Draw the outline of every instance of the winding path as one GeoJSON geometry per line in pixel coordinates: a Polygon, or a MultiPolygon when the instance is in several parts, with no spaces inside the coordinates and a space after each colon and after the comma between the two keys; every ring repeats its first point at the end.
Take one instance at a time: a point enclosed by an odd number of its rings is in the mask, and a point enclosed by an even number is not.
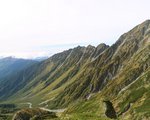
{"type": "MultiPolygon", "coordinates": [[[[41,107],[39,107],[40,109],[45,111],[52,112],[61,113],[65,111],[67,109],[58,109],[52,110],[47,108],[41,107]]],[[[29,108],[32,108],[32,103],[28,102],[26,103],[22,103],[20,104],[25,104],[29,105],[29,108]]]]}
{"type": "Polygon", "coordinates": [[[50,112],[61,113],[65,111],[67,109],[59,109],[53,110],[41,107],[40,109],[43,110],[50,112]]]}
{"type": "Polygon", "coordinates": [[[28,102],[26,103],[22,103],[20,104],[25,104],[29,105],[29,108],[32,108],[32,103],[28,102]]]}

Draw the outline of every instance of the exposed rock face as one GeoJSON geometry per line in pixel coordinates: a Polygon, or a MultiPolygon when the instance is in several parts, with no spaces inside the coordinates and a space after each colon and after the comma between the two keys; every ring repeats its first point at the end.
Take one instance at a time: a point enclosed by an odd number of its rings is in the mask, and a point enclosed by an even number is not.
{"type": "Polygon", "coordinates": [[[33,120],[37,120],[41,119],[42,120],[43,117],[43,120],[45,116],[48,116],[50,118],[56,118],[57,117],[55,113],[50,112],[42,110],[38,108],[34,109],[24,109],[20,111],[19,111],[14,115],[13,120],[28,120],[32,119],[33,120]]]}
{"type": "Polygon", "coordinates": [[[112,103],[109,101],[103,101],[106,105],[106,109],[105,114],[106,116],[112,119],[116,119],[117,117],[115,110],[112,103]]]}

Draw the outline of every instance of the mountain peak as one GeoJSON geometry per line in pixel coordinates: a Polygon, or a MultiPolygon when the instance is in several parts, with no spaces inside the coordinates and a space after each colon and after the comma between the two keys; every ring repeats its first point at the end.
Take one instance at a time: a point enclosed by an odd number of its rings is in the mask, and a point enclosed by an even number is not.
{"type": "Polygon", "coordinates": [[[94,46],[90,45],[89,45],[86,47],[90,49],[91,48],[96,48],[94,46]]]}
{"type": "Polygon", "coordinates": [[[104,43],[102,43],[100,44],[96,47],[101,49],[101,48],[106,46],[110,47],[104,43]]]}
{"type": "Polygon", "coordinates": [[[138,25],[137,26],[137,27],[136,26],[134,30],[137,28],[138,31],[139,29],[143,34],[144,36],[147,31],[148,29],[149,31],[150,25],[150,20],[147,20],[142,23],[138,25]]]}
{"type": "Polygon", "coordinates": [[[150,19],[146,19],[148,20],[146,20],[141,24],[150,24],[150,19]]]}

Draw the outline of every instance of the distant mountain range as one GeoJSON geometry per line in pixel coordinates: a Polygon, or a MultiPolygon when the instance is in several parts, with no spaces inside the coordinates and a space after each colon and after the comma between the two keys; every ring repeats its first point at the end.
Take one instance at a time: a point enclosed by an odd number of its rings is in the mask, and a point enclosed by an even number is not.
{"type": "Polygon", "coordinates": [[[3,57],[5,58],[0,58],[0,79],[6,77],[6,76],[10,76],[10,75],[20,71],[30,66],[35,63],[38,63],[36,61],[32,60],[21,59],[12,57],[3,57]]]}
{"type": "Polygon", "coordinates": [[[32,59],[32,60],[39,61],[39,62],[45,60],[49,58],[48,56],[44,56],[42,57],[37,57],[32,59]]]}
{"type": "MultiPolygon", "coordinates": [[[[47,59],[40,62],[29,60],[6,58],[0,60],[0,101],[4,103],[12,103],[17,105],[19,103],[28,103],[32,104],[32,107],[50,109],[61,109],[66,108],[66,111],[59,116],[55,120],[63,119],[66,120],[105,120],[110,119],[131,120],[146,120],[150,119],[150,49],[150,20],[147,20],[121,36],[111,47],[103,43],[95,47],[90,45],[86,47],[82,46],[77,46],[76,48],[70,49],[54,55],[47,59]]],[[[34,117],[34,114],[29,116],[34,117]]]]}

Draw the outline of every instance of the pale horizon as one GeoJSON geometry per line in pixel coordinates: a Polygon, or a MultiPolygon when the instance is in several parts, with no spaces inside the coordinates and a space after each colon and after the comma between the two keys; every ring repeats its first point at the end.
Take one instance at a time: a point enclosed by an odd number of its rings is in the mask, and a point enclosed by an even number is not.
{"type": "Polygon", "coordinates": [[[0,1],[0,56],[14,56],[20,58],[33,58],[43,56],[50,56],[58,52],[71,48],[78,46],[86,46],[90,44],[96,46],[101,43],[104,43],[108,45],[111,45],[116,42],[119,37],[124,33],[127,32],[134,27],[139,24],[150,18],[150,13],[149,15],[150,7],[149,8],[150,0],[121,0],[123,1],[117,0],[112,1],[108,0],[103,1],[101,0],[12,0],[6,0],[4,1],[0,1]]]}

